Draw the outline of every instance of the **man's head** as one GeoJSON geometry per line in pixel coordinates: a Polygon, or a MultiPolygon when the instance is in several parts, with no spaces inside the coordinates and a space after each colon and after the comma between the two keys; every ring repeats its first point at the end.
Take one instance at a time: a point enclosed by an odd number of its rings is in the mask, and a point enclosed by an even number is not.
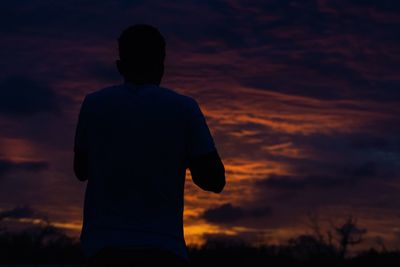
{"type": "Polygon", "coordinates": [[[118,39],[119,57],[120,59],[116,61],[117,67],[120,73],[124,76],[125,80],[137,84],[147,84],[151,83],[160,84],[164,71],[165,47],[166,46],[164,38],[158,30],[153,26],[142,24],[136,24],[124,30],[118,39]]]}

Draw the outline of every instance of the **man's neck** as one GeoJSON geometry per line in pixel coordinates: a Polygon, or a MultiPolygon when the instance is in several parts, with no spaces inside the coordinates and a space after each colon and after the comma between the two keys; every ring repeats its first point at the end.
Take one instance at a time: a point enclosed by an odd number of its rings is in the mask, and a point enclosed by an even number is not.
{"type": "Polygon", "coordinates": [[[144,83],[136,83],[128,81],[124,81],[125,84],[134,85],[132,86],[139,87],[154,86],[159,86],[159,83],[152,82],[144,83]]]}
{"type": "Polygon", "coordinates": [[[160,81],[153,80],[143,81],[137,82],[139,81],[134,81],[130,79],[126,79],[125,77],[124,82],[127,83],[137,86],[154,85],[158,86],[160,85],[160,81]]]}

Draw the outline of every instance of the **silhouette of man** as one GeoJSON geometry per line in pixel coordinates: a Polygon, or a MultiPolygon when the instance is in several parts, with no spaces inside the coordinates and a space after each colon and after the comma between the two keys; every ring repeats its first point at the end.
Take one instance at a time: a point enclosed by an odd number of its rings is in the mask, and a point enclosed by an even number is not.
{"type": "Polygon", "coordinates": [[[79,180],[88,181],[85,194],[83,226],[80,238],[89,265],[96,266],[131,264],[135,266],[184,266],[189,262],[183,234],[183,195],[186,169],[189,168],[194,183],[204,190],[220,193],[225,185],[225,171],[204,117],[196,101],[189,97],[160,86],[164,70],[165,48],[165,40],[158,30],[150,25],[139,24],[127,28],[118,39],[119,51],[119,58],[116,62],[117,67],[124,79],[123,83],[93,92],[85,96],[81,107],[75,136],[74,151],[74,172],[79,180]]]}

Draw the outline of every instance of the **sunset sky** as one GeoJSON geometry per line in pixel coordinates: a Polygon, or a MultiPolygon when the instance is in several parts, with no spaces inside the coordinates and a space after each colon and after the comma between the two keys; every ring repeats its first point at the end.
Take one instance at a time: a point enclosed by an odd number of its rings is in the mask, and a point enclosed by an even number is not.
{"type": "Polygon", "coordinates": [[[365,1],[345,0],[251,1],[120,1],[10,1],[0,2],[0,220],[3,224],[28,226],[46,218],[73,236],[78,236],[80,232],[85,184],[76,179],[72,171],[73,141],[79,108],[85,94],[123,81],[114,65],[117,55],[117,39],[122,30],[131,24],[146,23],[158,27],[167,41],[166,71],[161,85],[195,98],[202,108],[227,171],[227,185],[223,194],[206,193],[197,188],[187,175],[184,222],[186,239],[189,244],[199,244],[211,237],[220,236],[238,237],[252,243],[276,243],[308,231],[307,213],[319,214],[321,225],[340,224],[350,215],[357,217],[360,226],[369,229],[366,238],[372,246],[379,236],[390,246],[400,247],[400,2],[395,0],[365,1]]]}

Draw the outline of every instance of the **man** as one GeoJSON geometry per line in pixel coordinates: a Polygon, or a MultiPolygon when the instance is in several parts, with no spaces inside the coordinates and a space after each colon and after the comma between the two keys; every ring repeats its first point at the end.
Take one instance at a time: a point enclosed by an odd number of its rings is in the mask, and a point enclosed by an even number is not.
{"type": "Polygon", "coordinates": [[[86,95],[81,107],[76,131],[74,149],[74,170],[78,180],[87,181],[85,197],[83,226],[81,236],[82,246],[91,266],[99,266],[124,264],[128,263],[137,266],[154,266],[160,264],[167,266],[184,266],[188,259],[183,233],[183,196],[186,168],[190,170],[194,183],[204,190],[219,193],[223,190],[225,183],[225,171],[204,117],[196,101],[189,97],[160,86],[164,70],[165,48],[165,40],[157,29],[148,25],[139,24],[127,28],[118,39],[119,51],[119,59],[115,63],[125,82],[86,95]]]}

